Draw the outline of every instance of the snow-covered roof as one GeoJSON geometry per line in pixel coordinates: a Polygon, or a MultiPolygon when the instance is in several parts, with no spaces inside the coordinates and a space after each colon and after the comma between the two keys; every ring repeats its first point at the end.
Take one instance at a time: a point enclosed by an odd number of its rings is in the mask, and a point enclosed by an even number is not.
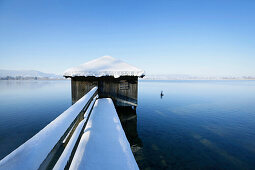
{"type": "Polygon", "coordinates": [[[113,76],[117,78],[121,76],[134,76],[143,77],[145,73],[144,71],[140,69],[126,63],[118,59],[116,59],[110,56],[104,56],[97,59],[88,62],[78,66],[67,69],[64,73],[65,78],[66,77],[85,76],[85,77],[90,76],[100,77],[105,76],[113,76]]]}

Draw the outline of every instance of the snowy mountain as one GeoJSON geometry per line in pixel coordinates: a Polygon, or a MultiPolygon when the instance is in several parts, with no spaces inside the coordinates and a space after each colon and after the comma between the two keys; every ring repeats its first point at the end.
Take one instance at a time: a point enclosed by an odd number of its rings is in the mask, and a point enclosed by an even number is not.
{"type": "Polygon", "coordinates": [[[4,78],[8,77],[15,78],[37,78],[41,79],[39,78],[50,79],[61,79],[64,78],[60,75],[58,75],[50,73],[44,73],[39,71],[33,70],[6,70],[0,69],[0,78],[4,78]]]}

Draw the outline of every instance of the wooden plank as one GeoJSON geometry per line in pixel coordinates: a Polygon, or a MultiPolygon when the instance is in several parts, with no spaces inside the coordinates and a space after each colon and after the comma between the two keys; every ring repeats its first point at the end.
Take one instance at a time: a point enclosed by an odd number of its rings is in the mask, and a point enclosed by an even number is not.
{"type": "Polygon", "coordinates": [[[113,98],[116,100],[119,102],[120,102],[127,105],[127,106],[131,105],[132,106],[137,106],[137,104],[135,103],[131,103],[133,102],[128,101],[118,98],[113,98]]]}
{"type": "Polygon", "coordinates": [[[94,85],[98,85],[98,93],[100,98],[103,98],[108,97],[112,98],[115,105],[120,106],[130,106],[129,102],[133,103],[132,106],[137,104],[138,82],[138,77],[132,76],[124,76],[119,78],[115,78],[110,76],[106,76],[104,77],[76,77],[72,78],[72,98],[73,102],[77,101],[85,92],[91,89],[94,85]],[[116,98],[118,98],[123,99],[117,101],[116,98]]]}

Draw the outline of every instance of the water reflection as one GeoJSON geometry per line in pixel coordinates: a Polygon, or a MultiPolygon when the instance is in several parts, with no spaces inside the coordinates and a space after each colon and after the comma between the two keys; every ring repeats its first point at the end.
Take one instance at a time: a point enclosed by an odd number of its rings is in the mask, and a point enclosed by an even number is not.
{"type": "MultiPolygon", "coordinates": [[[[255,99],[255,81],[143,81],[139,83],[139,104],[136,111],[131,108],[117,108],[118,113],[123,127],[132,149],[136,160],[141,170],[146,169],[254,169],[255,165],[255,99]],[[161,99],[160,95],[161,89],[165,95],[161,99]]],[[[71,96],[71,85],[69,81],[0,81],[0,159],[5,156],[35,134],[70,106],[71,96]]]]}
{"type": "Polygon", "coordinates": [[[0,152],[0,160],[10,153],[38,132],[65,110],[70,106],[70,82],[63,80],[0,80],[0,152]]]}
{"type": "Polygon", "coordinates": [[[121,123],[126,135],[129,142],[131,146],[132,152],[135,153],[139,151],[142,147],[142,142],[138,135],[137,130],[137,116],[136,109],[134,109],[131,107],[116,107],[117,112],[120,119],[121,123]]]}
{"type": "Polygon", "coordinates": [[[238,169],[254,169],[255,165],[255,142],[255,135],[254,131],[255,127],[255,109],[254,105],[255,97],[255,81],[169,81],[159,82],[161,81],[147,82],[139,82],[139,106],[137,107],[138,115],[138,130],[139,136],[143,142],[142,154],[143,160],[141,161],[136,158],[140,169],[238,169]],[[164,92],[163,101],[159,95],[163,88],[164,92]]]}

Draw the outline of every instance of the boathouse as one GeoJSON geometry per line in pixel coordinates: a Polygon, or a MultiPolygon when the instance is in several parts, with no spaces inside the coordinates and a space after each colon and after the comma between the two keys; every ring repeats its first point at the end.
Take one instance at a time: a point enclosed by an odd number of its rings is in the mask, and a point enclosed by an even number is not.
{"type": "Polygon", "coordinates": [[[67,69],[64,73],[64,77],[71,78],[72,99],[72,103],[74,103],[84,96],[88,92],[94,87],[98,85],[98,94],[100,98],[105,98],[110,97],[113,101],[116,106],[137,106],[138,81],[138,77],[142,78],[145,75],[143,70],[140,69],[126,63],[118,59],[116,59],[110,56],[104,56],[97,59],[88,62],[78,66],[67,69]]]}

